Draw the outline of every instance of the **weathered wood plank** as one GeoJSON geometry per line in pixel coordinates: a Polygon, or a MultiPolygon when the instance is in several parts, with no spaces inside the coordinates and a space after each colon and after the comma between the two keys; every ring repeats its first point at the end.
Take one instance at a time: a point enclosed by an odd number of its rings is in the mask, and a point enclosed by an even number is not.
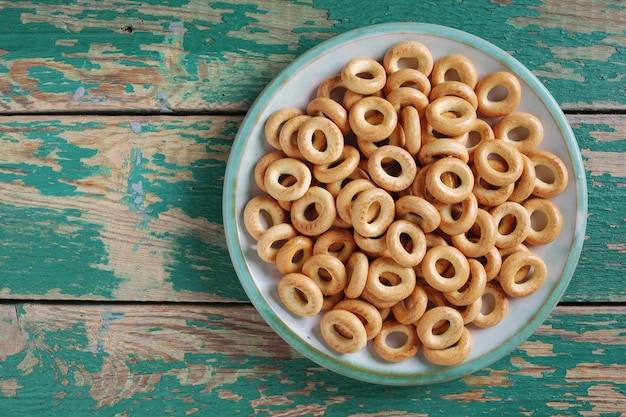
{"type": "Polygon", "coordinates": [[[242,0],[216,3],[199,1],[146,4],[123,0],[113,6],[97,1],[68,1],[63,4],[17,1],[0,1],[0,112],[101,111],[245,111],[266,84],[295,57],[330,37],[364,25],[398,21],[425,22],[451,26],[485,38],[514,55],[540,78],[565,109],[625,109],[622,48],[626,45],[623,23],[626,19],[626,10],[612,0],[530,1],[467,1],[449,0],[426,4],[406,0],[380,1],[372,8],[328,0],[297,2],[277,0],[261,2],[242,0]]]}
{"type": "MultiPolygon", "coordinates": [[[[221,207],[223,175],[231,144],[240,122],[240,117],[140,117],[0,117],[0,297],[19,299],[59,299],[165,301],[245,301],[246,297],[235,276],[223,236],[221,207]]],[[[621,280],[626,261],[625,236],[622,204],[626,195],[626,176],[622,156],[626,149],[626,117],[622,115],[568,116],[582,150],[589,187],[589,213],[587,235],[579,265],[565,297],[566,301],[626,301],[626,289],[621,280]]]]}
{"type": "Polygon", "coordinates": [[[534,335],[509,355],[483,370],[459,380],[425,387],[391,388],[356,382],[327,371],[297,354],[276,336],[250,305],[210,306],[193,305],[145,306],[106,305],[26,305],[0,305],[0,408],[8,415],[73,411],[73,415],[190,415],[329,415],[364,416],[415,415],[436,415],[444,408],[449,415],[556,415],[619,416],[626,408],[626,307],[558,307],[534,335]]]}

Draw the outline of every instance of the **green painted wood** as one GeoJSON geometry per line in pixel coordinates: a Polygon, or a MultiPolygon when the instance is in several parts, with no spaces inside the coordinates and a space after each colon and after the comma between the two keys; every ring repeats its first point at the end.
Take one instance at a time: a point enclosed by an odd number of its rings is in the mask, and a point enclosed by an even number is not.
{"type": "Polygon", "coordinates": [[[295,57],[330,37],[364,25],[398,21],[410,21],[440,24],[463,30],[484,38],[511,53],[539,77],[566,110],[588,109],[601,110],[626,108],[623,76],[626,11],[623,4],[610,0],[495,1],[491,0],[420,2],[409,0],[375,1],[372,7],[355,6],[351,3],[326,0],[295,2],[281,0],[263,1],[241,0],[224,2],[186,1],[116,1],[114,7],[100,1],[73,1],[62,2],[0,1],[0,112],[97,112],[245,111],[266,84],[295,57]]]}
{"type": "MultiPolygon", "coordinates": [[[[0,117],[0,296],[9,299],[57,299],[139,301],[247,301],[229,260],[223,233],[221,206],[223,175],[231,144],[240,122],[241,117],[143,117],[0,117]]],[[[626,288],[621,280],[626,261],[623,205],[626,179],[622,156],[626,149],[626,117],[620,115],[572,116],[568,117],[581,147],[589,186],[589,210],[587,236],[579,264],[564,301],[626,301],[626,288]]]]}
{"type": "Polygon", "coordinates": [[[90,306],[21,304],[0,306],[0,408],[4,415],[47,415],[51,413],[67,415],[139,416],[146,415],[171,416],[200,415],[248,416],[259,415],[425,416],[430,415],[553,415],[622,416],[626,405],[626,307],[559,307],[530,339],[510,354],[483,370],[455,381],[423,387],[386,387],[357,382],[325,370],[295,353],[266,326],[252,307],[244,305],[214,306],[188,305],[155,306],[95,305],[90,306]]]}

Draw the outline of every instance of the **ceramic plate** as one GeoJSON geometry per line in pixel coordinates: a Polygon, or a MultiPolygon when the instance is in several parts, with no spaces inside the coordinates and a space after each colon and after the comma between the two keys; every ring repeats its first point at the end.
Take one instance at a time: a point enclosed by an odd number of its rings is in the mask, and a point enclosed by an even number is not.
{"type": "Polygon", "coordinates": [[[319,365],[352,378],[379,384],[408,385],[434,383],[461,377],[485,367],[513,350],[532,334],[546,318],[562,296],[576,267],[584,236],[587,209],[585,176],[576,140],[559,106],[550,94],[529,70],[505,52],[490,43],[466,33],[436,25],[398,23],[366,27],[337,36],[306,52],[281,72],[261,93],[243,121],[232,147],[225,176],[223,203],[224,224],[229,251],[237,274],[249,298],[260,314],[279,335],[296,350],[319,365]],[[319,317],[307,318],[296,317],[283,307],[277,293],[277,286],[280,275],[273,265],[263,262],[257,255],[255,242],[247,233],[243,225],[242,215],[245,204],[253,196],[260,193],[254,182],[253,169],[260,157],[270,150],[264,139],[263,126],[268,117],[275,111],[284,107],[306,108],[307,103],[313,99],[318,85],[326,78],[339,72],[350,59],[358,57],[371,57],[381,61],[386,49],[402,40],[416,40],[429,47],[435,60],[452,53],[465,55],[473,61],[481,77],[491,72],[505,70],[516,74],[522,85],[522,101],[517,110],[532,113],[544,123],[545,135],[540,147],[556,154],[565,162],[571,176],[567,189],[553,200],[562,210],[564,226],[559,238],[551,244],[532,249],[549,261],[549,275],[541,289],[530,296],[511,300],[509,312],[503,322],[490,329],[472,328],[474,343],[471,355],[458,366],[444,367],[432,365],[420,355],[399,363],[390,363],[378,358],[370,345],[356,354],[338,354],[326,345],[318,329],[319,317]]]}

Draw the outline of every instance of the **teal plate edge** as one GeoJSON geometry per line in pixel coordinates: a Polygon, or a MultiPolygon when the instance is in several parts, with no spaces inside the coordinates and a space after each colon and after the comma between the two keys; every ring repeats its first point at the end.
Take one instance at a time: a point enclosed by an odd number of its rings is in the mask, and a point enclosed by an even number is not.
{"type": "Polygon", "coordinates": [[[577,266],[585,235],[587,216],[587,193],[586,176],[577,141],[570,126],[557,102],[532,72],[505,51],[485,40],[463,31],[439,25],[418,23],[386,23],[359,28],[336,36],[312,48],[298,57],[267,85],[254,102],[243,120],[230,151],[225,174],[222,206],[226,241],[233,266],[250,301],[269,326],[294,349],[304,356],[320,365],[337,373],[354,379],[377,384],[402,386],[434,384],[456,379],[483,369],[511,352],[532,335],[550,314],[566,290],[577,266]],[[306,343],[288,328],[286,324],[274,313],[264,300],[246,266],[246,262],[237,233],[236,212],[234,195],[237,185],[237,167],[251,129],[276,88],[312,59],[344,43],[363,37],[383,34],[404,33],[421,34],[450,38],[481,50],[504,64],[519,75],[545,104],[564,136],[573,166],[576,186],[577,203],[576,231],[571,243],[569,256],[559,280],[546,302],[516,336],[487,353],[467,363],[448,368],[439,368],[431,372],[415,374],[388,374],[355,367],[319,351],[306,343]]]}

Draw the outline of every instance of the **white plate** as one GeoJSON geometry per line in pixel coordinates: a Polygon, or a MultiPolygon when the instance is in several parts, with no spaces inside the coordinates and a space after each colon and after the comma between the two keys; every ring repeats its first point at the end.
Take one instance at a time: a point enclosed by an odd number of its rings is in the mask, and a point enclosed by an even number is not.
{"type": "Polygon", "coordinates": [[[229,251],[238,276],[252,303],[271,327],[297,351],[322,366],[341,374],[360,380],[389,385],[413,385],[439,382],[460,377],[485,367],[513,350],[533,333],[550,313],[563,294],[576,267],[584,236],[587,208],[585,174],[576,140],[558,104],[531,72],[505,52],[490,43],[466,33],[444,27],[424,24],[399,23],[365,27],[335,37],[310,50],[298,58],[274,79],[259,96],[244,119],[231,150],[224,183],[223,206],[224,224],[229,251]],[[377,357],[370,346],[355,354],[345,355],[336,353],[325,344],[318,329],[319,317],[309,318],[296,317],[283,307],[277,295],[278,271],[258,257],[254,240],[247,234],[242,221],[243,208],[251,197],[259,193],[253,178],[253,169],[259,158],[270,150],[265,141],[263,131],[264,123],[273,112],[284,107],[304,108],[314,97],[317,86],[327,77],[338,73],[350,59],[365,56],[380,60],[389,47],[402,40],[416,40],[429,47],[435,60],[451,53],[466,55],[475,63],[481,77],[491,72],[505,70],[516,74],[522,85],[522,101],[517,110],[532,113],[544,123],[545,135],[540,147],[556,154],[565,162],[571,176],[567,189],[553,200],[561,209],[564,226],[559,238],[551,244],[532,249],[548,260],[548,278],[540,290],[530,296],[511,300],[509,312],[503,322],[490,329],[472,328],[474,343],[471,355],[461,364],[451,367],[440,367],[431,364],[420,355],[400,363],[389,363],[377,357]]]}

